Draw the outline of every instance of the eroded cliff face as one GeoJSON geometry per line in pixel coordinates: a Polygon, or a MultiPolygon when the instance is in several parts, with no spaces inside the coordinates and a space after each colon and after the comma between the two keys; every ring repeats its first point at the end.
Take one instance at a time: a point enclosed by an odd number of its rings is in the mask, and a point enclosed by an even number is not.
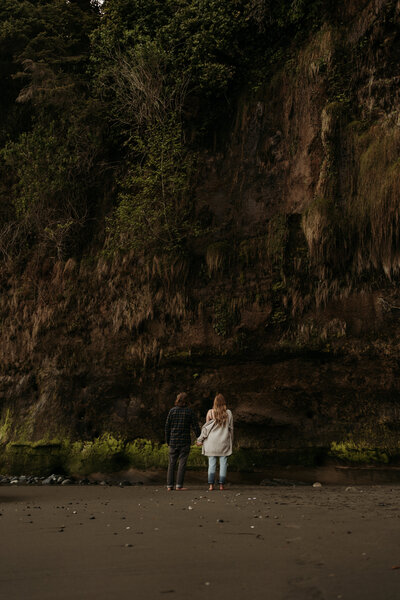
{"type": "Polygon", "coordinates": [[[31,263],[20,276],[3,273],[1,299],[0,391],[2,416],[2,441],[58,438],[89,439],[108,431],[127,438],[145,437],[162,442],[164,418],[178,391],[188,390],[201,420],[215,393],[222,392],[235,413],[237,441],[241,446],[282,449],[326,446],[351,439],[373,446],[396,446],[400,423],[398,364],[400,356],[398,343],[400,300],[397,284],[400,264],[399,224],[400,160],[400,3],[377,1],[347,3],[335,21],[314,32],[301,48],[292,48],[291,58],[278,68],[261,92],[243,92],[225,140],[216,140],[216,150],[202,156],[195,193],[198,219],[207,231],[184,256],[157,256],[139,263],[133,254],[106,260],[96,248],[81,261],[31,263]]]}

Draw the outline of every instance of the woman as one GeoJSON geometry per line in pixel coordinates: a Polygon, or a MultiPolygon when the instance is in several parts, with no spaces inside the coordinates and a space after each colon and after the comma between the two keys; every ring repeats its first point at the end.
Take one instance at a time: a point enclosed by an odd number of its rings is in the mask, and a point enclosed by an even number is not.
{"type": "Polygon", "coordinates": [[[202,446],[202,454],[208,457],[209,462],[208,473],[209,492],[213,490],[217,463],[217,458],[219,458],[219,488],[223,491],[227,470],[227,458],[232,454],[233,432],[233,417],[231,411],[227,409],[225,399],[222,394],[217,394],[214,400],[213,408],[208,411],[205,424],[197,441],[197,445],[202,446]]]}

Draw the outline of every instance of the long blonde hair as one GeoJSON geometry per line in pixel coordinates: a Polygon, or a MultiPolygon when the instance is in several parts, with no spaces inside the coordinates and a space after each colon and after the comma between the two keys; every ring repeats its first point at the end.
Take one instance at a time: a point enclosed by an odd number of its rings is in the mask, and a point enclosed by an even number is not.
{"type": "Polygon", "coordinates": [[[226,403],[224,396],[221,394],[217,394],[214,400],[213,409],[213,417],[217,425],[224,426],[227,421],[228,417],[226,403]]]}

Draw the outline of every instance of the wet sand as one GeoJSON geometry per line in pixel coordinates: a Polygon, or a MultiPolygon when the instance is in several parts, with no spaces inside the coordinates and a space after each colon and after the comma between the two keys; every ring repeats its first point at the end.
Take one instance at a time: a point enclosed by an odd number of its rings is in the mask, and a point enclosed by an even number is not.
{"type": "Polygon", "coordinates": [[[1,543],[0,570],[0,598],[6,600],[108,600],[120,598],[151,599],[164,598],[194,600],[210,596],[224,599],[311,600],[398,600],[400,596],[400,487],[380,486],[367,487],[275,488],[232,486],[225,491],[208,493],[203,486],[195,485],[185,492],[168,492],[162,487],[150,486],[114,487],[92,486],[0,486],[0,521],[1,543]]]}

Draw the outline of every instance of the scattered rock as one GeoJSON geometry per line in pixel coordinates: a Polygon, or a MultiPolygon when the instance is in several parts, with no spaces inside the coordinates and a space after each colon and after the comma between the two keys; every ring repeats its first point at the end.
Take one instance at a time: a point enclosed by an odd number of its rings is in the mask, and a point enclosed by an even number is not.
{"type": "Polygon", "coordinates": [[[313,487],[316,488],[321,488],[322,486],[323,485],[319,482],[315,482],[314,484],[313,482],[313,487]]]}
{"type": "Polygon", "coordinates": [[[274,478],[267,479],[269,478],[262,480],[259,485],[262,486],[274,487],[279,486],[303,486],[307,485],[307,483],[300,481],[286,479],[274,478]]]}
{"type": "Polygon", "coordinates": [[[42,478],[42,485],[52,485],[57,483],[57,481],[59,478],[60,477],[55,474],[52,474],[46,478],[42,478]]]}
{"type": "Polygon", "coordinates": [[[107,480],[97,481],[92,481],[87,478],[76,480],[72,477],[71,478],[64,475],[52,474],[45,477],[29,476],[25,475],[17,476],[4,476],[0,475],[0,485],[40,485],[72,485],[76,483],[80,485],[90,485],[113,486],[117,485],[121,487],[136,485],[136,486],[143,485],[143,481],[132,482],[128,480],[116,481],[107,480]]]}

